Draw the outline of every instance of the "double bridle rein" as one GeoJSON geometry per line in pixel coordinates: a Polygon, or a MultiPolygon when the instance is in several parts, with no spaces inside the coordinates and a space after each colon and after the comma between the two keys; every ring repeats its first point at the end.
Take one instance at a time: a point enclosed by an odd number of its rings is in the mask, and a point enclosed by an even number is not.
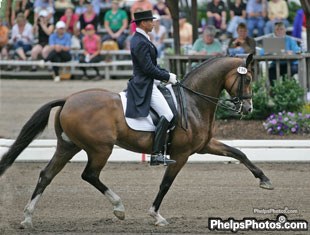
{"type": "Polygon", "coordinates": [[[246,76],[247,70],[244,66],[240,66],[237,70],[239,75],[241,75],[236,77],[228,92],[229,94],[236,83],[238,79],[239,80],[237,93],[237,96],[233,97],[230,99],[223,99],[207,95],[204,94],[193,90],[185,86],[180,82],[177,83],[177,86],[179,86],[192,93],[209,102],[219,106],[219,107],[236,112],[236,113],[241,114],[242,112],[243,103],[242,101],[246,99],[251,99],[253,94],[249,95],[243,95],[243,91],[244,83],[246,80],[246,76]],[[234,104],[235,108],[230,107],[230,106],[225,104],[225,102],[230,102],[234,104]]]}

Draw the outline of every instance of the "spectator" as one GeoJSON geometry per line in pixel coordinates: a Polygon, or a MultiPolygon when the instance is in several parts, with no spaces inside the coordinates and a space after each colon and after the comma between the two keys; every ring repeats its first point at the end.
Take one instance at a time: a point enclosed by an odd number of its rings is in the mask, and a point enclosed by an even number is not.
{"type": "MultiPolygon", "coordinates": [[[[71,49],[71,36],[70,34],[66,32],[66,26],[64,22],[59,20],[56,24],[56,31],[52,34],[50,35],[49,40],[49,46],[51,47],[51,51],[48,56],[47,55],[46,61],[57,62],[66,62],[71,60],[70,47],[71,49]]],[[[59,71],[59,67],[55,66],[53,66],[54,75],[54,79],[55,83],[60,81],[59,71]]]]}
{"type": "Polygon", "coordinates": [[[303,11],[303,9],[299,9],[296,14],[294,19],[292,36],[295,37],[302,39],[302,49],[303,51],[307,51],[307,37],[306,16],[303,11]]]}
{"type": "Polygon", "coordinates": [[[154,24],[154,28],[153,29],[150,33],[150,38],[153,44],[156,46],[157,50],[157,56],[158,58],[162,58],[164,54],[164,47],[165,49],[164,39],[165,39],[167,34],[165,26],[161,25],[160,22],[160,16],[158,15],[154,15],[155,18],[157,18],[153,20],[154,24]]]}
{"type": "Polygon", "coordinates": [[[235,38],[238,36],[237,32],[237,28],[240,23],[246,23],[246,4],[243,3],[243,0],[235,0],[233,4],[232,2],[230,5],[230,20],[227,28],[227,32],[235,38]]]}
{"type": "Polygon", "coordinates": [[[119,48],[122,49],[125,47],[125,42],[127,37],[127,33],[124,31],[127,29],[128,25],[128,18],[127,14],[124,10],[120,9],[119,8],[119,1],[117,0],[112,0],[112,4],[111,8],[112,9],[107,11],[104,17],[104,28],[106,29],[107,33],[108,34],[104,35],[102,41],[113,40],[117,42],[119,48]]]}
{"type": "Polygon", "coordinates": [[[77,24],[79,21],[79,16],[73,12],[73,8],[67,7],[63,16],[61,16],[60,21],[63,21],[66,25],[66,31],[72,35],[78,35],[78,29],[77,24]]]}
{"type": "Polygon", "coordinates": [[[55,9],[58,10],[64,10],[68,8],[69,8],[73,9],[74,7],[71,1],[72,0],[56,0],[55,3],[55,9]]]}
{"type": "Polygon", "coordinates": [[[282,0],[271,0],[268,4],[268,11],[267,9],[268,20],[265,27],[265,34],[269,34],[273,32],[274,32],[274,24],[277,22],[283,22],[286,28],[287,27],[289,26],[289,23],[287,19],[288,17],[288,7],[286,1],[282,0]]]}
{"type": "Polygon", "coordinates": [[[79,20],[80,24],[80,28],[81,30],[82,36],[86,34],[85,28],[88,24],[92,24],[94,27],[96,32],[97,30],[98,23],[98,19],[97,15],[94,10],[90,0],[86,0],[86,11],[81,15],[79,20]]]}
{"type": "Polygon", "coordinates": [[[48,13],[47,20],[51,23],[53,23],[53,16],[55,11],[54,10],[54,0],[35,0],[34,3],[34,13],[35,11],[34,20],[34,25],[36,25],[39,14],[41,10],[46,10],[48,13]]]}
{"type": "MultiPolygon", "coordinates": [[[[37,44],[32,48],[31,55],[31,59],[33,60],[37,60],[40,55],[41,55],[43,59],[47,58],[48,54],[50,53],[49,40],[49,36],[53,33],[54,29],[54,25],[49,23],[47,20],[48,12],[45,10],[41,10],[40,14],[39,12],[39,17],[37,21],[37,26],[39,27],[36,27],[38,35],[38,44],[37,44]]],[[[35,71],[37,70],[36,66],[32,66],[32,67],[31,71],[35,71]]]]}
{"type": "Polygon", "coordinates": [[[12,27],[11,42],[14,50],[21,60],[27,60],[26,53],[27,52],[31,50],[34,39],[33,34],[33,28],[31,24],[27,22],[27,21],[23,13],[19,13],[17,16],[16,20],[16,24],[12,27]]]}
{"type": "MultiPolygon", "coordinates": [[[[130,29],[130,33],[131,37],[136,31],[136,28],[137,26],[134,18],[133,17],[131,22],[130,29]]],[[[134,13],[143,11],[143,9],[141,8],[136,8],[134,13]]]]}
{"type": "Polygon", "coordinates": [[[193,54],[206,55],[222,55],[222,46],[218,39],[215,39],[216,30],[214,26],[213,25],[209,25],[204,29],[203,36],[202,38],[198,38],[194,43],[192,48],[193,54]]]}
{"type": "Polygon", "coordinates": [[[253,37],[254,33],[254,30],[257,29],[257,36],[262,36],[264,33],[265,20],[264,19],[266,16],[266,0],[248,0],[246,7],[247,19],[248,36],[253,37]]]}
{"type": "Polygon", "coordinates": [[[0,17],[0,58],[1,60],[5,60],[8,59],[8,45],[9,35],[9,31],[8,27],[3,24],[3,19],[4,18],[0,17]]]}
{"type": "Polygon", "coordinates": [[[171,16],[169,9],[166,4],[164,0],[158,0],[156,4],[154,5],[153,10],[154,13],[159,15],[160,17],[160,25],[161,23],[164,27],[165,25],[166,31],[167,33],[171,32],[172,21],[171,16]]]}
{"type": "MultiPolygon", "coordinates": [[[[84,51],[80,58],[80,63],[96,63],[101,62],[102,58],[100,54],[101,50],[101,41],[100,36],[99,36],[95,34],[95,30],[93,25],[90,24],[85,27],[86,34],[83,39],[83,45],[84,51]]],[[[85,67],[81,67],[83,74],[82,80],[88,80],[86,69],[85,67]]],[[[93,80],[100,80],[101,78],[99,72],[98,67],[93,67],[96,72],[96,76],[93,80]]]]}
{"type": "Polygon", "coordinates": [[[229,55],[234,56],[238,54],[246,54],[250,53],[255,54],[256,47],[256,43],[255,40],[247,35],[247,27],[245,23],[240,23],[237,28],[237,31],[238,37],[231,39],[228,45],[228,49],[229,55]]]}
{"type": "MultiPolygon", "coordinates": [[[[279,23],[275,23],[274,29],[274,33],[273,37],[276,37],[285,38],[285,53],[289,55],[294,54],[295,54],[301,51],[301,49],[293,38],[286,36],[286,31],[285,24],[282,22],[277,22],[279,23]]],[[[276,66],[274,62],[272,62],[269,68],[269,76],[270,84],[274,86],[274,80],[276,80],[276,66]]],[[[280,63],[280,75],[282,76],[286,74],[287,74],[287,63],[288,62],[284,61],[280,63]]],[[[291,75],[297,74],[298,70],[298,63],[297,61],[293,61],[292,63],[291,61],[291,75]]],[[[262,50],[260,54],[264,54],[264,50],[262,50]]]]}
{"type": "MultiPolygon", "coordinates": [[[[93,9],[93,10],[96,14],[98,17],[100,14],[102,2],[104,0],[85,0],[87,1],[92,5],[93,9]]],[[[96,30],[96,27],[95,28],[96,30]]]]}
{"type": "MultiPolygon", "coordinates": [[[[12,0],[11,3],[12,3],[11,6],[11,25],[14,25],[16,22],[16,16],[17,14],[22,12],[24,11],[27,0],[12,0]]],[[[27,19],[26,15],[25,18],[27,19]]]]}
{"type": "Polygon", "coordinates": [[[131,19],[134,19],[134,13],[137,12],[138,7],[140,9],[142,10],[140,11],[153,10],[153,4],[148,0],[135,0],[135,1],[131,7],[130,10],[131,15],[131,19]]]}
{"type": "Polygon", "coordinates": [[[191,47],[192,43],[193,43],[192,26],[191,24],[187,22],[186,16],[184,12],[180,12],[179,17],[179,28],[180,40],[180,44],[183,49],[187,50],[188,47],[191,47]]]}
{"type": "Polygon", "coordinates": [[[218,29],[222,30],[226,30],[227,25],[226,24],[226,8],[224,2],[220,0],[212,0],[211,2],[207,4],[207,14],[206,14],[208,18],[207,24],[215,26],[218,29]]]}
{"type": "Polygon", "coordinates": [[[86,5],[85,4],[85,0],[79,0],[78,3],[79,4],[75,6],[75,14],[77,14],[79,16],[85,13],[87,9],[86,5]]]}
{"type": "Polygon", "coordinates": [[[10,9],[11,9],[11,4],[12,6],[11,0],[4,0],[1,2],[0,13],[0,18],[2,18],[2,24],[5,25],[9,27],[11,25],[10,16],[11,11],[7,10],[10,9]]]}

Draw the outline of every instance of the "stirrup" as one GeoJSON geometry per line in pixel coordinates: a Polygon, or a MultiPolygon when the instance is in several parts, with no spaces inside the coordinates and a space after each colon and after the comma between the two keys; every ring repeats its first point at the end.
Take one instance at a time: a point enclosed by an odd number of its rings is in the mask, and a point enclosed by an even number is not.
{"type": "Polygon", "coordinates": [[[162,153],[157,153],[159,154],[152,154],[150,158],[150,166],[153,166],[163,164],[165,166],[176,163],[176,161],[168,158],[163,155],[162,153]]]}

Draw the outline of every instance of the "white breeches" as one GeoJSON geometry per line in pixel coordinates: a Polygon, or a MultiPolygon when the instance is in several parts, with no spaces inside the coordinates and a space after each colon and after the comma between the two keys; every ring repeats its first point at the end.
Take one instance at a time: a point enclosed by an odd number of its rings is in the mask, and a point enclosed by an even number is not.
{"type": "Polygon", "coordinates": [[[169,122],[172,120],[173,116],[173,114],[166,100],[162,94],[157,87],[157,82],[154,82],[153,87],[150,106],[157,112],[159,116],[164,116],[169,122]]]}

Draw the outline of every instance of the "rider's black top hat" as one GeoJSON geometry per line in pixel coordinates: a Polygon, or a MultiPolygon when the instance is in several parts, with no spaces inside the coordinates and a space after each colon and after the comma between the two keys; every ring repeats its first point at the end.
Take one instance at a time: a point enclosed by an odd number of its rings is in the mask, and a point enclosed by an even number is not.
{"type": "Polygon", "coordinates": [[[147,10],[149,11],[145,11],[135,12],[134,14],[134,18],[133,22],[135,22],[145,20],[149,20],[156,19],[153,15],[151,10],[147,10]]]}

